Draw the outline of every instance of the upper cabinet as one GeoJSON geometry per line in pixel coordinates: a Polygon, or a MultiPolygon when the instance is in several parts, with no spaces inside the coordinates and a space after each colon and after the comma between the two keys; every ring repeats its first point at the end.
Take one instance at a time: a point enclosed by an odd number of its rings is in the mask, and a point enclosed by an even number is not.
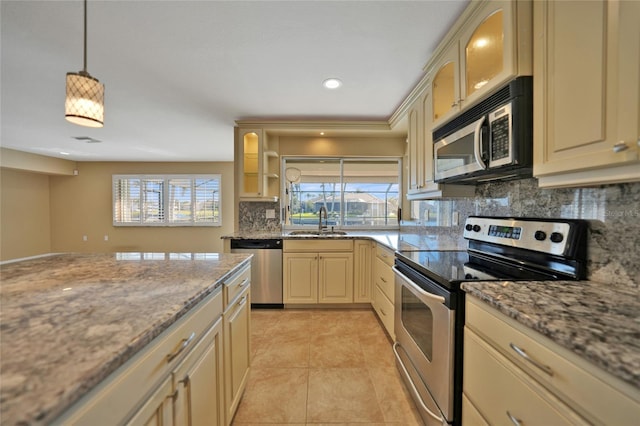
{"type": "Polygon", "coordinates": [[[634,181],[640,180],[640,24],[640,1],[587,0],[568,2],[534,2],[534,27],[535,31],[534,58],[534,174],[542,187],[561,187],[634,181]]]}
{"type": "Polygon", "coordinates": [[[273,136],[269,137],[263,129],[252,129],[236,127],[236,149],[235,153],[236,163],[236,174],[239,196],[241,200],[252,201],[277,201],[279,194],[279,171],[278,138],[273,136]]]}
{"type": "Polygon", "coordinates": [[[432,99],[430,120],[433,128],[438,127],[458,112],[470,106],[515,76],[532,74],[532,44],[531,40],[532,18],[532,1],[525,1],[498,1],[472,2],[453,31],[443,42],[443,47],[427,66],[428,72],[433,76],[431,84],[432,99]]]}

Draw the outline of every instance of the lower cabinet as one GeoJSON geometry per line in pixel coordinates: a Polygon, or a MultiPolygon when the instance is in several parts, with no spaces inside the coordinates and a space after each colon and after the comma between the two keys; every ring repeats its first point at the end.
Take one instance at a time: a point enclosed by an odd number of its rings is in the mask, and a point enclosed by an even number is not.
{"type": "Polygon", "coordinates": [[[342,303],[353,303],[354,276],[353,269],[353,240],[314,240],[285,240],[283,246],[283,293],[284,303],[293,304],[342,303]]]}
{"type": "MultiPolygon", "coordinates": [[[[246,287],[240,294],[227,305],[223,316],[224,326],[224,364],[225,386],[225,424],[230,425],[247,383],[250,367],[250,288],[246,287]]],[[[206,422],[201,424],[211,424],[206,422]]]]}
{"type": "Polygon", "coordinates": [[[353,303],[371,303],[372,299],[372,247],[375,245],[369,240],[356,240],[354,243],[354,280],[353,303]]]}
{"type": "Polygon", "coordinates": [[[640,392],[552,341],[475,298],[467,294],[466,303],[464,339],[463,424],[468,425],[502,424],[543,425],[578,425],[585,424],[608,425],[633,425],[640,417],[640,392]]]}
{"type": "Polygon", "coordinates": [[[390,337],[395,341],[394,320],[394,305],[395,295],[394,284],[395,280],[392,268],[395,257],[393,251],[379,244],[376,247],[376,255],[373,261],[374,265],[373,270],[373,292],[372,305],[390,337]]]}
{"type": "Polygon", "coordinates": [[[204,336],[172,373],[156,390],[127,424],[132,425],[168,425],[191,426],[208,424],[215,425],[222,425],[224,420],[223,399],[222,352],[222,317],[207,331],[204,336]]]}

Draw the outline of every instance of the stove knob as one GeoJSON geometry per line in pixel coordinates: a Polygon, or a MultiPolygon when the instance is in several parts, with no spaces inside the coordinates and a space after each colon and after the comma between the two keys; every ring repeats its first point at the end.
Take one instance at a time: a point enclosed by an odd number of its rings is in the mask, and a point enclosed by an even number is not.
{"type": "Polygon", "coordinates": [[[479,225],[473,225],[473,228],[472,228],[474,232],[480,232],[481,228],[479,225]]]}
{"type": "Polygon", "coordinates": [[[473,228],[474,227],[470,224],[466,224],[465,227],[466,231],[471,231],[473,228]]]}
{"type": "Polygon", "coordinates": [[[564,238],[562,233],[557,232],[553,232],[550,236],[550,240],[555,243],[559,243],[563,241],[564,238]]]}
{"type": "Polygon", "coordinates": [[[542,241],[546,239],[546,233],[543,231],[536,231],[534,235],[534,238],[539,241],[542,241]]]}

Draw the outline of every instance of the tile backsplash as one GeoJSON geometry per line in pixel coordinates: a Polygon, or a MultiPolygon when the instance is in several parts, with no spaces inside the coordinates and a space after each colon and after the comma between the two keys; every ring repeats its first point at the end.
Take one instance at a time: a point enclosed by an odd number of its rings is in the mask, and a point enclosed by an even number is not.
{"type": "Polygon", "coordinates": [[[640,287],[640,189],[640,183],[619,184],[588,188],[546,189],[538,188],[536,179],[525,179],[516,181],[483,184],[476,187],[476,196],[472,198],[418,201],[412,203],[412,229],[421,233],[450,233],[461,236],[465,219],[470,215],[540,217],[549,218],[573,218],[589,220],[590,234],[588,241],[588,275],[591,280],[618,283],[636,289],[640,287]],[[453,226],[453,218],[456,211],[458,216],[458,224],[453,226]]]}
{"type": "Polygon", "coordinates": [[[238,228],[241,233],[262,233],[277,232],[281,230],[280,217],[280,207],[278,202],[240,202],[238,207],[239,209],[239,224],[238,228]],[[274,218],[267,218],[269,210],[274,210],[274,218]]]}

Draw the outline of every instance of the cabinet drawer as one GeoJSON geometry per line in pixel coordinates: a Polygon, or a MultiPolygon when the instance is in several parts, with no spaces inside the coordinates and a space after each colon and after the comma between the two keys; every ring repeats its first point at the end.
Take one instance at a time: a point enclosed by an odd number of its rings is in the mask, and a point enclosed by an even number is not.
{"type": "Polygon", "coordinates": [[[471,403],[475,406],[487,423],[494,425],[509,425],[517,423],[509,418],[511,416],[523,425],[538,425],[542,426],[553,425],[575,425],[587,423],[559,401],[549,392],[532,380],[524,373],[493,349],[474,333],[465,328],[464,339],[464,377],[463,392],[471,403]]]}
{"type": "Polygon", "coordinates": [[[117,370],[93,390],[86,395],[54,424],[121,424],[137,409],[139,404],[147,398],[151,390],[156,388],[160,382],[168,376],[179,360],[192,349],[205,332],[222,314],[222,290],[218,288],[183,317],[158,336],[145,348],[117,370]],[[169,360],[170,353],[177,355],[169,360]],[[119,407],[117,411],[112,408],[119,407]]]}
{"type": "Polygon", "coordinates": [[[374,279],[374,283],[378,285],[382,290],[390,301],[393,303],[395,299],[394,281],[395,277],[392,268],[377,256],[375,260],[374,279]]]}
{"type": "Polygon", "coordinates": [[[304,252],[348,251],[353,251],[353,240],[347,239],[303,239],[289,240],[285,239],[283,242],[283,249],[286,253],[287,251],[304,252]]]}
{"type": "Polygon", "coordinates": [[[620,381],[542,335],[530,329],[474,298],[467,297],[466,326],[480,335],[511,361],[560,396],[563,401],[594,423],[611,424],[634,424],[640,416],[640,393],[636,391],[633,398],[622,390],[629,387],[621,383],[623,389],[614,387],[620,381]],[[544,371],[517,353],[512,345],[525,352],[529,358],[549,372],[544,371]]]}
{"type": "Polygon", "coordinates": [[[249,265],[248,265],[223,281],[224,287],[223,291],[224,295],[224,306],[226,307],[236,298],[239,293],[250,285],[251,277],[251,270],[249,265]]]}
{"type": "Polygon", "coordinates": [[[378,285],[374,285],[374,298],[373,307],[392,339],[395,340],[394,321],[394,305],[385,295],[378,285]]]}
{"type": "Polygon", "coordinates": [[[395,258],[395,255],[393,251],[384,246],[380,244],[377,244],[376,249],[376,254],[377,258],[381,259],[384,263],[390,266],[393,266],[395,258]]]}

